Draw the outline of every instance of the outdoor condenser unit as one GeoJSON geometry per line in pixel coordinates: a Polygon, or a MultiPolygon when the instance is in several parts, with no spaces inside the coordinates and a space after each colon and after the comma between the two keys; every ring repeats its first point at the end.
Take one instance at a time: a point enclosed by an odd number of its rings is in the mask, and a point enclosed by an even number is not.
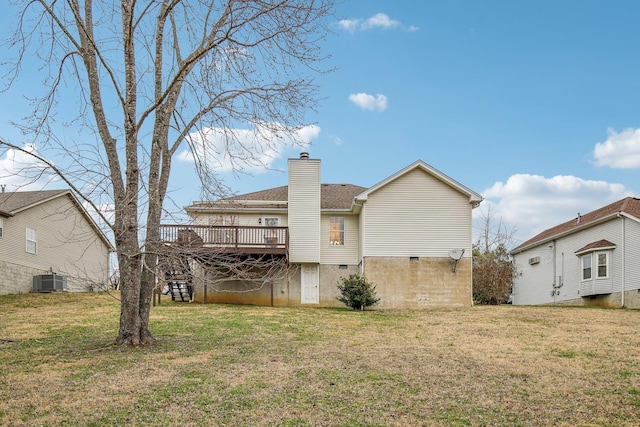
{"type": "Polygon", "coordinates": [[[54,274],[50,274],[46,275],[38,275],[33,277],[33,292],[42,292],[63,291],[67,291],[67,277],[62,275],[54,274]]]}

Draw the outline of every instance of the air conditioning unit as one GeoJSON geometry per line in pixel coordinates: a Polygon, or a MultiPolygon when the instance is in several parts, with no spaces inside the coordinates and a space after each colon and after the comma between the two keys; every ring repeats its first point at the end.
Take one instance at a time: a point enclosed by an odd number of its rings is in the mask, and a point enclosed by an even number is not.
{"type": "Polygon", "coordinates": [[[38,275],[33,277],[33,286],[32,288],[33,292],[44,292],[63,291],[67,291],[67,280],[66,276],[55,274],[51,274],[47,275],[38,275]]]}
{"type": "Polygon", "coordinates": [[[537,256],[529,259],[529,264],[531,265],[538,264],[540,262],[540,258],[541,257],[537,256]]]}

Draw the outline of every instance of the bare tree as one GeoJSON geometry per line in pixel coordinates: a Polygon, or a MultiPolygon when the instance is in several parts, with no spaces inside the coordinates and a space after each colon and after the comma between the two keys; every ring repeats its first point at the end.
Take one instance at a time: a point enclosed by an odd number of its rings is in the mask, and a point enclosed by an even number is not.
{"type": "Polygon", "coordinates": [[[477,220],[479,224],[479,238],[473,245],[473,296],[476,303],[492,305],[506,303],[511,293],[513,281],[516,273],[516,268],[509,253],[513,245],[513,236],[515,229],[508,230],[501,220],[496,220],[490,208],[486,212],[481,210],[480,214],[477,220]]]}
{"type": "Polygon", "coordinates": [[[327,31],[326,20],[332,10],[333,0],[161,0],[149,1],[36,0],[14,3],[21,10],[16,30],[6,46],[17,54],[6,68],[5,80],[9,85],[19,80],[25,56],[41,59],[43,82],[48,89],[35,101],[33,118],[22,126],[42,148],[64,150],[66,160],[55,169],[80,196],[99,210],[108,200],[113,214],[107,216],[117,251],[121,294],[120,326],[117,339],[118,344],[142,345],[154,342],[148,323],[154,282],[153,272],[142,265],[156,265],[160,225],[173,160],[181,143],[188,143],[194,156],[197,171],[206,189],[219,189],[215,166],[222,156],[237,167],[260,162],[260,156],[270,150],[274,140],[289,138],[296,142],[296,132],[304,121],[304,114],[315,105],[318,90],[313,81],[323,57],[320,44],[327,31]],[[83,135],[93,135],[96,143],[74,141],[62,136],[55,120],[62,103],[79,107],[67,125],[83,131],[83,135]],[[262,143],[249,143],[237,129],[250,128],[262,143]],[[211,144],[210,132],[223,136],[224,148],[211,144]]]}

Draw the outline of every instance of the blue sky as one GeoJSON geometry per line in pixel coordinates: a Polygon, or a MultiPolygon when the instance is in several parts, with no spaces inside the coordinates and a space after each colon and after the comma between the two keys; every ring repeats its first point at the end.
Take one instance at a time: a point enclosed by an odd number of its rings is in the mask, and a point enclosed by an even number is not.
{"type": "MultiPolygon", "coordinates": [[[[486,197],[480,209],[492,211],[509,229],[514,228],[518,243],[547,228],[627,196],[640,196],[640,48],[637,25],[640,3],[634,0],[492,1],[471,0],[429,1],[393,1],[353,0],[338,5],[332,33],[323,47],[331,57],[327,65],[338,70],[318,79],[322,99],[315,112],[309,112],[305,136],[311,157],[322,159],[322,182],[371,186],[420,158],[425,162],[486,197]]],[[[244,193],[287,184],[286,158],[297,157],[301,147],[285,147],[270,156],[270,170],[255,169],[239,175],[224,171],[222,176],[235,193],[244,193]]],[[[34,83],[24,78],[19,86],[0,94],[0,136],[14,143],[30,142],[10,128],[9,120],[17,120],[28,108],[18,95],[34,83]]],[[[176,160],[170,195],[177,207],[201,199],[190,158],[182,149],[176,160]]],[[[11,169],[8,158],[0,158],[0,168],[11,169]]]]}

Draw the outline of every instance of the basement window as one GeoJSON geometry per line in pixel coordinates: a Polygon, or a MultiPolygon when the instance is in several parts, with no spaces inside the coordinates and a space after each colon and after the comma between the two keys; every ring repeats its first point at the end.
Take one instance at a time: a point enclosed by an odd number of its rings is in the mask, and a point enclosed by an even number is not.
{"type": "Polygon", "coordinates": [[[348,266],[343,264],[341,265],[339,265],[339,269],[343,269],[343,270],[348,268],[348,266]]]}
{"type": "Polygon", "coordinates": [[[417,262],[419,261],[419,257],[411,257],[409,258],[410,262],[417,262]]]}

